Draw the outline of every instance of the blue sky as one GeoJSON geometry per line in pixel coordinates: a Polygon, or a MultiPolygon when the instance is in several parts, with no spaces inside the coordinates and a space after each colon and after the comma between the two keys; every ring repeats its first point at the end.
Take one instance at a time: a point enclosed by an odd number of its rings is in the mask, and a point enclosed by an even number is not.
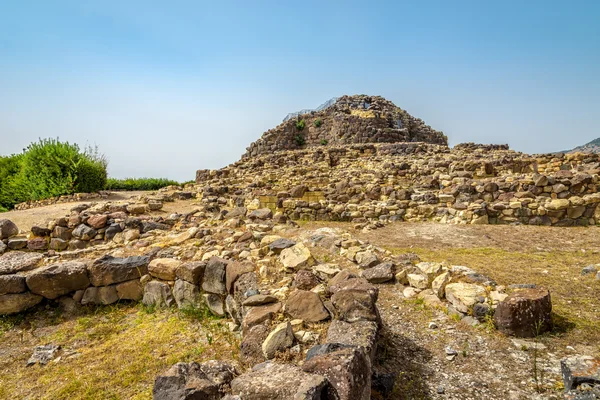
{"type": "Polygon", "coordinates": [[[184,180],[193,179],[196,168],[219,168],[237,160],[248,145],[268,129],[277,125],[288,112],[315,107],[334,96],[363,93],[383,96],[447,134],[452,145],[467,141],[508,144],[516,150],[532,153],[560,151],[600,137],[600,1],[302,1],[94,1],[0,1],[0,155],[18,152],[37,137],[56,137],[83,145],[96,143],[109,158],[112,177],[157,176],[184,180]]]}

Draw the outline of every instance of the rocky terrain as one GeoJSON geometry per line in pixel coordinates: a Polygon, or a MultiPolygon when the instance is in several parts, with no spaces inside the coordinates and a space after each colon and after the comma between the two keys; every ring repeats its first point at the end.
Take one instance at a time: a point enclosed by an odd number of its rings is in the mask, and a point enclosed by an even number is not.
{"type": "Polygon", "coordinates": [[[596,155],[526,155],[509,150],[505,145],[460,145],[449,149],[444,136],[381,97],[343,96],[324,110],[296,116],[260,138],[238,162],[217,171],[199,170],[195,185],[135,195],[128,199],[75,204],[68,214],[24,229],[7,219],[0,220],[0,344],[0,398],[287,399],[379,399],[448,398],[463,399],[598,398],[600,387],[598,312],[600,308],[600,275],[595,230],[600,218],[598,180],[600,161],[596,155]],[[288,138],[304,131],[302,145],[288,138]],[[118,354],[109,365],[100,362],[111,354],[118,354]],[[561,234],[567,225],[577,232],[561,234]],[[512,246],[494,244],[504,238],[512,246]],[[411,231],[397,230],[409,223],[411,231]]]}
{"type": "Polygon", "coordinates": [[[575,153],[579,152],[584,153],[593,153],[597,154],[600,153],[600,138],[597,138],[584,145],[578,146],[570,150],[564,152],[567,153],[575,153]]]}

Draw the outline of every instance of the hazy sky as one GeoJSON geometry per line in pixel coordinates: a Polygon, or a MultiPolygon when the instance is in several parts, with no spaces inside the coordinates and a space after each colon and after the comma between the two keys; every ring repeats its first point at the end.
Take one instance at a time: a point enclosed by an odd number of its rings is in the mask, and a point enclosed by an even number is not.
{"type": "Polygon", "coordinates": [[[600,1],[363,1],[132,1],[0,0],[0,155],[18,152],[38,137],[56,137],[83,145],[96,143],[109,159],[109,172],[113,177],[148,176],[190,180],[199,168],[219,168],[237,160],[248,145],[268,129],[277,125],[288,112],[315,107],[334,96],[363,93],[383,96],[447,134],[451,145],[467,141],[510,144],[513,149],[528,152],[551,152],[570,148],[600,137],[600,1]]]}

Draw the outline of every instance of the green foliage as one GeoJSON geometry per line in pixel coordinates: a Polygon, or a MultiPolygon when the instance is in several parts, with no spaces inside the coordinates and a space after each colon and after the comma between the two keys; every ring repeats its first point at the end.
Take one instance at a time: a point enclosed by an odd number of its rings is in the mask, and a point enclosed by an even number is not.
{"type": "Polygon", "coordinates": [[[294,139],[297,145],[299,146],[303,146],[305,143],[305,138],[301,135],[296,135],[294,139]]]}
{"type": "Polygon", "coordinates": [[[303,119],[296,122],[296,128],[298,131],[302,131],[305,127],[305,120],[303,119]]]}
{"type": "Polygon", "coordinates": [[[321,145],[326,145],[328,144],[328,140],[324,139],[320,139],[322,140],[320,141],[321,145]]]}
{"type": "Polygon", "coordinates": [[[313,124],[314,124],[314,126],[318,128],[319,127],[322,125],[322,119],[318,118],[319,119],[315,120],[313,124]]]}
{"type": "Polygon", "coordinates": [[[93,192],[103,189],[106,181],[106,174],[107,160],[95,149],[88,149],[82,153],[78,145],[65,142],[61,142],[57,139],[41,139],[37,142],[33,142],[20,154],[0,158],[0,206],[4,208],[12,208],[15,204],[29,200],[38,200],[78,192],[93,192]]]}
{"type": "Polygon", "coordinates": [[[179,186],[178,182],[164,178],[131,178],[121,179],[109,178],[105,186],[107,190],[125,190],[129,191],[140,190],[157,190],[164,187],[172,185],[179,186]]]}

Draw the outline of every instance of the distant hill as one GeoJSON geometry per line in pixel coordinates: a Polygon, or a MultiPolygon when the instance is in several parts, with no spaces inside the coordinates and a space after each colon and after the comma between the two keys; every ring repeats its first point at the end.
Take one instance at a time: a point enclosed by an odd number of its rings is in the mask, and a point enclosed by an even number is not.
{"type": "Polygon", "coordinates": [[[593,153],[600,154],[600,138],[597,138],[584,145],[576,147],[570,150],[562,151],[565,153],[573,153],[578,152],[589,153],[593,153]]]}

